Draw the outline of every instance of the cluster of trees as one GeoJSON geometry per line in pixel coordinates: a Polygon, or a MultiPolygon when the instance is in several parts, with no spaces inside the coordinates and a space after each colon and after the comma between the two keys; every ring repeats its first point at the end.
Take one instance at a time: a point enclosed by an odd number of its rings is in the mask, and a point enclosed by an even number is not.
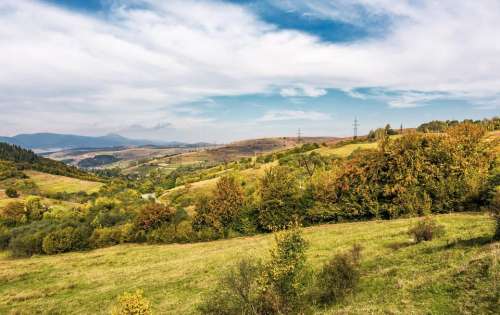
{"type": "MultiPolygon", "coordinates": [[[[367,139],[370,141],[379,141],[389,136],[398,134],[398,131],[394,130],[390,125],[391,124],[387,124],[384,128],[378,128],[374,130],[370,130],[369,135],[368,133],[367,139]]],[[[402,126],[399,131],[399,133],[403,133],[402,126]]]]}
{"type": "Polygon", "coordinates": [[[436,120],[426,123],[424,123],[417,127],[417,131],[422,132],[445,132],[449,128],[461,124],[474,124],[479,125],[483,127],[489,131],[500,130],[500,117],[494,117],[490,119],[477,120],[473,120],[467,119],[462,121],[454,120],[448,120],[444,121],[436,120]]]}
{"type": "MultiPolygon", "coordinates": [[[[56,175],[68,176],[85,180],[90,180],[101,181],[101,179],[94,175],[81,170],[75,167],[66,165],[64,163],[41,157],[31,151],[18,146],[0,142],[0,176],[5,176],[2,170],[7,167],[5,163],[9,162],[15,166],[16,170],[23,170],[30,169],[56,175]]],[[[11,177],[15,177],[17,174],[10,174],[11,177]]]]}
{"type": "Polygon", "coordinates": [[[493,188],[488,179],[494,160],[486,142],[482,141],[485,132],[483,126],[472,124],[461,124],[447,130],[447,135],[408,134],[394,140],[382,139],[379,149],[360,151],[343,160],[334,160],[331,165],[319,163],[318,171],[311,173],[305,168],[282,165],[268,169],[260,180],[258,187],[251,195],[243,197],[242,190],[235,179],[222,178],[213,192],[213,196],[198,203],[194,220],[196,229],[209,228],[219,231],[223,230],[225,235],[233,231],[253,230],[247,226],[252,224],[255,231],[268,231],[285,226],[295,219],[305,224],[325,222],[380,218],[387,219],[475,209],[488,203],[488,193],[493,188]]]}

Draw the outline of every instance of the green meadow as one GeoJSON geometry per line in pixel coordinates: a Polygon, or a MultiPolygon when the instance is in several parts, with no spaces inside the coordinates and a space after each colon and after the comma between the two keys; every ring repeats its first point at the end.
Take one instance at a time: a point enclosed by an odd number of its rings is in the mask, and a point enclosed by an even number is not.
{"type": "MultiPolygon", "coordinates": [[[[319,314],[493,314],[498,310],[498,292],[500,243],[491,243],[494,222],[488,215],[479,213],[456,213],[436,216],[437,221],[447,229],[444,237],[428,242],[413,244],[406,232],[419,218],[323,225],[304,229],[304,236],[309,241],[308,259],[315,270],[335,253],[345,250],[356,243],[363,244],[363,253],[361,282],[356,294],[347,298],[344,302],[330,308],[315,310],[319,314]]],[[[160,245],[127,244],[84,252],[76,252],[50,256],[36,256],[25,259],[14,259],[6,252],[0,253],[0,314],[107,314],[121,292],[142,289],[157,314],[195,314],[197,305],[209,289],[213,288],[219,276],[241,258],[246,256],[266,258],[274,240],[271,234],[200,243],[160,245]]]]}

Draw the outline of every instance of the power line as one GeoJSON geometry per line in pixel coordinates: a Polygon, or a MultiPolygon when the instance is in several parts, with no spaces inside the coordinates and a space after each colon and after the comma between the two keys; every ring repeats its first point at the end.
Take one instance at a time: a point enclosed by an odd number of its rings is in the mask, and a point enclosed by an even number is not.
{"type": "Polygon", "coordinates": [[[356,139],[357,139],[358,135],[358,128],[360,125],[358,120],[357,117],[355,117],[353,125],[354,129],[354,134],[353,138],[356,139]]]}

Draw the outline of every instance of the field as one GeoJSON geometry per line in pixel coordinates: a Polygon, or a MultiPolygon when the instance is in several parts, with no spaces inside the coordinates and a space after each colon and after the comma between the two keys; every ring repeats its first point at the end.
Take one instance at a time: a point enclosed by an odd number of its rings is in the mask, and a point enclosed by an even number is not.
{"type": "Polygon", "coordinates": [[[97,192],[103,184],[98,182],[87,181],[63,176],[59,176],[35,171],[25,171],[26,175],[33,180],[43,193],[53,193],[62,192],[73,193],[81,191],[84,191],[88,193],[97,192]]]}
{"type": "Polygon", "coordinates": [[[315,152],[317,152],[322,155],[332,155],[340,157],[346,157],[356,150],[359,149],[363,150],[364,149],[373,149],[377,148],[377,142],[373,142],[369,143],[362,143],[350,144],[344,145],[340,147],[323,147],[315,150],[315,152]]]}
{"type": "MultiPolygon", "coordinates": [[[[310,243],[308,258],[315,270],[336,252],[347,249],[356,242],[363,245],[362,279],[358,293],[348,298],[343,304],[327,309],[317,310],[317,314],[454,314],[461,313],[480,314],[499,306],[493,281],[498,280],[498,259],[500,252],[500,243],[490,243],[489,239],[493,228],[493,221],[485,214],[462,213],[437,216],[438,221],[446,227],[447,235],[440,239],[415,245],[410,243],[406,231],[418,219],[404,219],[389,221],[377,221],[318,226],[305,229],[305,237],[310,243]],[[481,266],[492,259],[497,259],[484,275],[481,266]],[[468,282],[469,277],[481,282],[468,282]]],[[[27,259],[10,259],[7,253],[0,253],[0,314],[103,314],[107,313],[119,293],[143,288],[146,297],[151,300],[157,314],[193,314],[204,293],[213,286],[217,276],[243,256],[266,257],[273,240],[272,234],[193,244],[155,245],[123,245],[86,252],[34,257],[27,259]]]]}

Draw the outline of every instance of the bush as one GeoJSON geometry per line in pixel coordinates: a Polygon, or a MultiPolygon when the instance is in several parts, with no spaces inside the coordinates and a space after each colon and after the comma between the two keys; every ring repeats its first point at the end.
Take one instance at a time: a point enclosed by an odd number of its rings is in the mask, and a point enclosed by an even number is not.
{"type": "Polygon", "coordinates": [[[32,233],[28,233],[15,236],[10,240],[9,245],[9,249],[11,249],[12,253],[15,257],[27,257],[31,256],[35,254],[43,254],[42,246],[43,240],[46,234],[42,231],[32,233]]]}
{"type": "Polygon", "coordinates": [[[261,273],[262,266],[250,259],[242,259],[231,271],[222,277],[216,289],[207,296],[205,301],[198,308],[201,314],[218,315],[249,314],[260,314],[258,311],[258,297],[259,293],[257,280],[261,273]]]}
{"type": "Polygon", "coordinates": [[[276,246],[270,251],[271,259],[264,265],[263,274],[259,280],[262,292],[259,303],[263,309],[263,313],[282,314],[299,314],[304,312],[307,308],[307,304],[305,300],[306,287],[309,275],[306,265],[306,260],[305,251],[308,245],[297,226],[287,230],[277,233],[275,237],[276,246]]]}
{"type": "Polygon", "coordinates": [[[122,232],[120,226],[116,227],[112,227],[98,228],[94,230],[89,240],[89,243],[92,248],[100,248],[115,245],[120,243],[122,239],[122,232]]]}
{"type": "Polygon", "coordinates": [[[444,226],[438,224],[434,219],[430,217],[426,217],[418,222],[415,226],[408,231],[408,234],[413,237],[413,238],[417,244],[423,241],[429,241],[437,237],[444,235],[444,226]]]}
{"type": "Polygon", "coordinates": [[[81,231],[75,228],[69,226],[62,229],[58,229],[50,233],[43,238],[42,247],[44,253],[49,254],[55,254],[60,253],[67,252],[72,250],[83,249],[84,245],[84,240],[81,231]]]}
{"type": "Polygon", "coordinates": [[[119,296],[118,299],[117,304],[114,308],[111,313],[113,315],[150,315],[152,314],[150,302],[145,298],[142,290],[138,290],[132,293],[126,292],[119,296]]]}
{"type": "Polygon", "coordinates": [[[289,167],[277,166],[268,169],[260,181],[259,193],[260,203],[258,210],[258,218],[261,229],[266,231],[270,231],[284,228],[301,215],[300,203],[301,192],[296,174],[289,167]]]}
{"type": "Polygon", "coordinates": [[[4,222],[5,224],[10,225],[14,225],[27,222],[27,218],[26,213],[25,206],[23,202],[15,201],[11,201],[2,209],[0,209],[0,220],[4,222]]]}
{"type": "Polygon", "coordinates": [[[220,280],[215,290],[208,295],[202,304],[198,308],[202,314],[226,315],[235,314],[307,314],[309,310],[306,298],[307,279],[309,274],[306,266],[305,250],[308,244],[303,238],[298,227],[278,233],[276,237],[276,246],[271,251],[271,259],[263,265],[257,261],[245,259],[239,262],[239,264],[220,280]]]}
{"type": "Polygon", "coordinates": [[[6,227],[1,225],[0,226],[0,250],[3,250],[7,248],[12,235],[11,231],[6,227]]]}
{"type": "Polygon", "coordinates": [[[135,220],[137,227],[146,231],[150,229],[159,227],[166,223],[170,223],[174,218],[176,210],[170,206],[163,205],[158,203],[150,202],[140,210],[135,220]]]}
{"type": "Polygon", "coordinates": [[[26,207],[26,212],[28,219],[28,220],[32,221],[36,220],[40,220],[43,218],[43,214],[48,211],[48,207],[43,204],[40,197],[34,196],[29,196],[26,200],[25,209],[26,207]]]}
{"type": "Polygon", "coordinates": [[[14,188],[10,187],[9,187],[5,190],[5,194],[10,198],[15,198],[19,197],[19,193],[14,188]]]}
{"type": "Polygon", "coordinates": [[[350,251],[336,255],[328,262],[323,266],[321,272],[317,275],[315,293],[316,291],[315,299],[322,304],[329,304],[337,302],[354,291],[359,281],[360,275],[359,267],[361,248],[359,245],[355,245],[350,251]]]}
{"type": "Polygon", "coordinates": [[[164,225],[156,228],[149,231],[147,235],[147,242],[152,244],[159,243],[171,243],[175,242],[175,226],[174,226],[170,224],[166,224],[164,225]]]}
{"type": "Polygon", "coordinates": [[[52,222],[41,220],[43,221],[35,221],[29,224],[14,228],[11,230],[12,234],[8,249],[12,250],[13,255],[18,257],[29,256],[36,254],[43,254],[42,244],[44,237],[54,230],[58,228],[58,226],[52,222]]]}

